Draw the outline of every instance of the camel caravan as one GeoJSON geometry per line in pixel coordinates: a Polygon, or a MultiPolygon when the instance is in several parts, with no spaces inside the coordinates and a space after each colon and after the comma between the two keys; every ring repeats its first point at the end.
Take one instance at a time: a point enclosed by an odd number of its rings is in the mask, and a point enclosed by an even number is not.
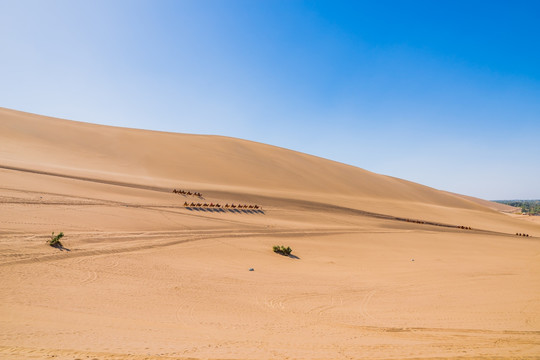
{"type": "Polygon", "coordinates": [[[425,222],[423,221],[417,220],[407,219],[404,221],[409,222],[421,224],[425,224],[425,222]]]}
{"type": "Polygon", "coordinates": [[[237,205],[231,204],[229,207],[229,204],[227,204],[223,207],[226,208],[230,208],[228,207],[235,209],[233,208],[244,209],[261,209],[261,207],[257,205],[243,205],[239,204],[237,205]]]}
{"type": "MultiPolygon", "coordinates": [[[[211,203],[189,202],[185,201],[183,206],[187,208],[200,208],[219,209],[218,211],[224,211],[220,209],[226,209],[232,211],[238,209],[249,212],[252,211],[258,212],[262,212],[262,207],[258,205],[238,204],[228,204],[222,205],[218,203],[211,203]]],[[[173,189],[172,192],[176,194],[183,195],[198,196],[196,197],[203,198],[202,194],[199,192],[194,192],[190,191],[173,189]]]]}
{"type": "MultiPolygon", "coordinates": [[[[425,224],[427,223],[425,221],[410,219],[405,219],[406,222],[408,222],[420,224],[425,224]]],[[[450,225],[450,227],[456,227],[460,229],[471,230],[472,230],[472,228],[468,226],[456,226],[450,225]]],[[[426,224],[437,225],[441,226],[441,224],[434,223],[428,223],[426,224]]]]}
{"type": "Polygon", "coordinates": [[[253,205],[239,204],[237,205],[233,204],[229,205],[228,203],[223,206],[221,204],[217,203],[216,204],[212,203],[200,203],[190,202],[192,203],[185,202],[183,207],[193,207],[214,208],[235,209],[245,209],[258,210],[262,210],[262,207],[258,205],[253,205]]]}
{"type": "Polygon", "coordinates": [[[516,236],[520,236],[529,237],[530,235],[529,234],[521,233],[516,233],[516,236]]]}
{"type": "Polygon", "coordinates": [[[173,191],[172,192],[176,194],[185,195],[195,196],[202,197],[202,194],[199,192],[194,192],[182,190],[173,189],[173,191]]]}

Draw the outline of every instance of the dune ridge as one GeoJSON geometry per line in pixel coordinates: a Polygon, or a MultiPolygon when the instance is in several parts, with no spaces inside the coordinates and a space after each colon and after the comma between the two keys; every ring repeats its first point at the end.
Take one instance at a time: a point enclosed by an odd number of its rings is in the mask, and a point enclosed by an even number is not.
{"type": "Polygon", "coordinates": [[[2,121],[3,159],[37,168],[63,169],[65,173],[86,171],[105,175],[104,167],[113,175],[140,176],[150,176],[155,179],[185,181],[189,183],[238,186],[260,189],[275,189],[387,198],[395,200],[416,201],[468,208],[475,207],[452,195],[407,181],[373,173],[362,169],[290,150],[250,141],[219,136],[178,134],[102,126],[57,119],[1,109],[2,121]]]}

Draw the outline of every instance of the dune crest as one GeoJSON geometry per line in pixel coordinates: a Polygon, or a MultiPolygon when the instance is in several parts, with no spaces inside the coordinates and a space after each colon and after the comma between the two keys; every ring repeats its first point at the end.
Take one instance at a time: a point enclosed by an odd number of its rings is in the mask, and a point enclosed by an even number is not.
{"type": "Polygon", "coordinates": [[[19,165],[24,168],[55,171],[67,174],[89,173],[98,178],[116,177],[139,179],[151,179],[166,184],[173,181],[200,184],[204,186],[243,187],[260,190],[281,191],[298,191],[308,193],[353,196],[419,202],[471,209],[480,209],[450,194],[404,180],[377,174],[348,165],[281,148],[250,141],[219,136],[178,134],[104,126],[58,119],[0,108],[2,141],[3,145],[2,160],[7,165],[19,165]]]}

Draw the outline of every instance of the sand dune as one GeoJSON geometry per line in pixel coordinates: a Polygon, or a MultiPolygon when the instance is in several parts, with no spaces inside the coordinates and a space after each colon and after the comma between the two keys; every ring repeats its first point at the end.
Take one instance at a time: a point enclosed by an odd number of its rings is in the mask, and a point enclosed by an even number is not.
{"type": "Polygon", "coordinates": [[[470,358],[536,358],[540,352],[540,224],[500,212],[486,201],[453,194],[332,161],[268,145],[226,137],[179,134],[109,127],[52,118],[0,108],[0,316],[0,359],[40,359],[54,356],[58,359],[221,359],[470,358]],[[200,202],[258,204],[263,211],[216,211],[202,207],[184,208],[183,203],[192,199],[200,202]],[[66,233],[63,252],[44,244],[51,231],[66,233]],[[292,246],[294,258],[274,254],[271,249],[276,243],[292,246]],[[202,192],[202,199],[171,193],[174,188],[202,192]]]}
{"type": "Polygon", "coordinates": [[[233,138],[165,133],[100,126],[50,118],[2,109],[0,113],[2,117],[1,129],[3,145],[2,154],[4,165],[18,164],[23,168],[54,170],[62,174],[85,174],[93,178],[112,179],[117,177],[136,183],[149,179],[158,184],[194,184],[203,189],[212,188],[217,185],[227,187],[245,192],[245,188],[257,192],[261,189],[280,192],[292,191],[310,194],[317,193],[411,201],[465,208],[478,208],[449,194],[399,179],[372,173],[355,167],[276,147],[233,138]]]}

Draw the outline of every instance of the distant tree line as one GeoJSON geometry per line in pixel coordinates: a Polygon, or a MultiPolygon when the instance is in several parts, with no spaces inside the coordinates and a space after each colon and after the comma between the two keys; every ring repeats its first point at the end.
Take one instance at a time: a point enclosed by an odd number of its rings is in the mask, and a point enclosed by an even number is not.
{"type": "Polygon", "coordinates": [[[540,200],[497,200],[496,202],[512,206],[521,208],[522,209],[522,213],[526,214],[535,215],[540,215],[540,200]]]}

